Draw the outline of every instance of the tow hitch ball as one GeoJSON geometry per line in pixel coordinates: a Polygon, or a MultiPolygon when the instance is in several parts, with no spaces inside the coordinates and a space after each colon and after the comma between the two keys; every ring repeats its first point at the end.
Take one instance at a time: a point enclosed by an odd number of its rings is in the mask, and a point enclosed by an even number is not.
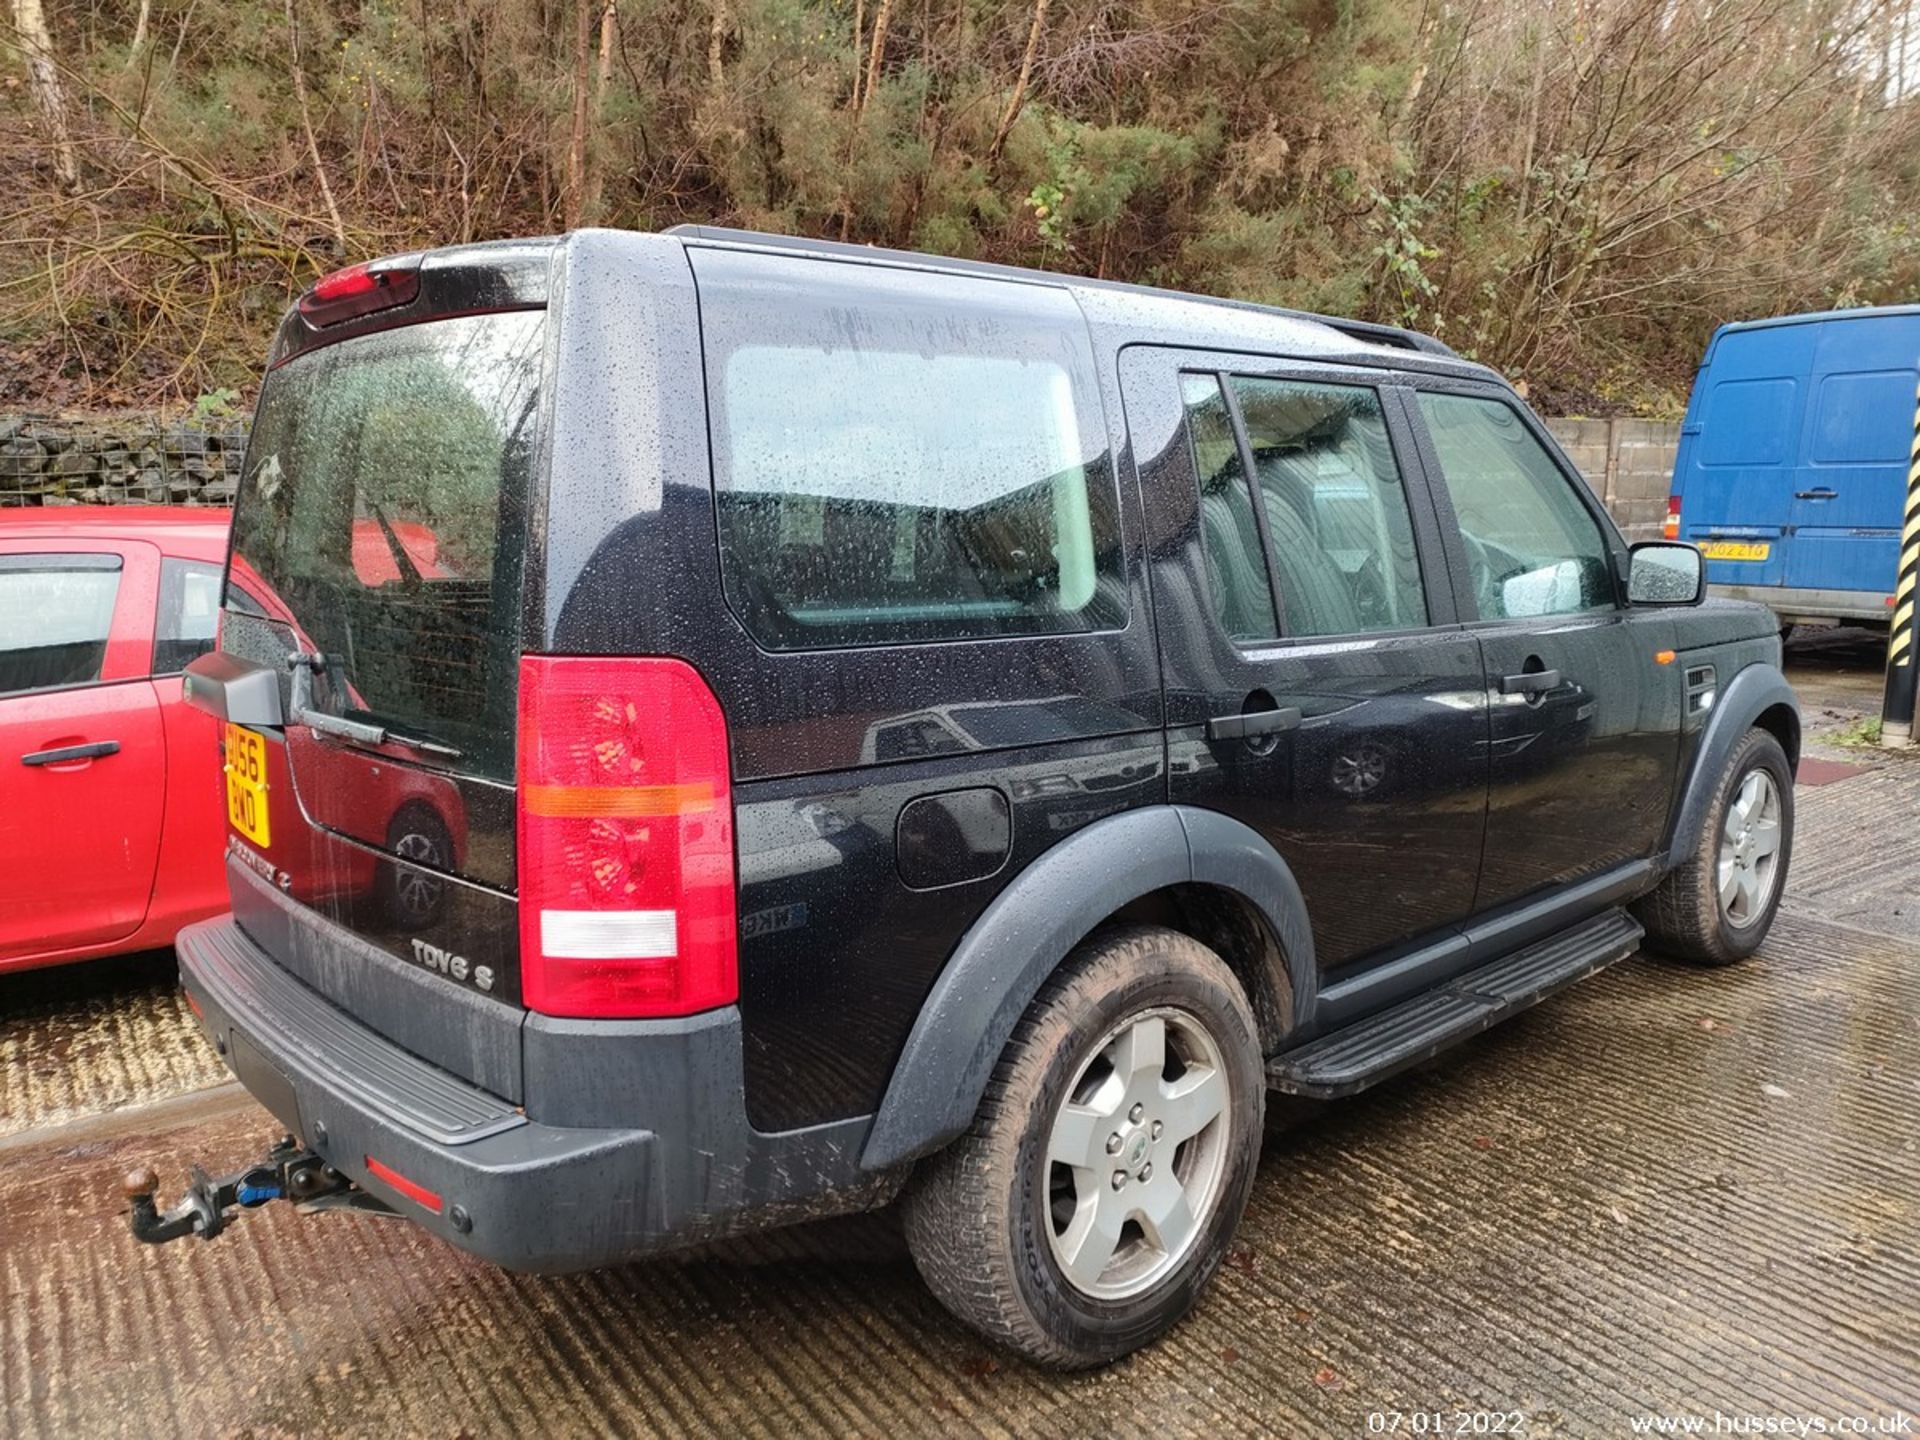
{"type": "Polygon", "coordinates": [[[210,1240],[228,1224],[237,1210],[254,1208],[276,1199],[288,1199],[302,1204],[350,1195],[353,1183],[287,1134],[275,1144],[261,1163],[216,1180],[195,1165],[188,1188],[180,1203],[162,1214],[154,1199],[159,1180],[151,1168],[128,1173],[121,1185],[131,1205],[130,1221],[133,1234],[141,1242],[157,1244],[196,1234],[210,1240]]]}

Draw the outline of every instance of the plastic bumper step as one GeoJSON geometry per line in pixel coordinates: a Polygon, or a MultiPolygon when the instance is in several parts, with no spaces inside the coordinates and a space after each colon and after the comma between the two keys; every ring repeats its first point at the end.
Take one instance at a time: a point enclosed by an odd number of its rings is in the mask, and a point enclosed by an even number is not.
{"type": "Polygon", "coordinates": [[[1356,1092],[1411,1066],[1635,952],[1642,937],[1642,927],[1623,910],[1615,909],[1562,933],[1488,963],[1426,993],[1269,1060],[1266,1072],[1270,1088],[1316,1098],[1335,1098],[1356,1092]]]}

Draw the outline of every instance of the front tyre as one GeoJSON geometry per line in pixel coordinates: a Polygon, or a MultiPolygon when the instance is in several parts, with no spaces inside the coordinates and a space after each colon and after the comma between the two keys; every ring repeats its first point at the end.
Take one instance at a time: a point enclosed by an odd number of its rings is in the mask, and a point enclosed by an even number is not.
{"type": "Polygon", "coordinates": [[[1635,914],[1647,928],[1650,945],[1663,953],[1699,964],[1724,965],[1743,959],[1757,950],[1771,928],[1785,884],[1792,845],[1794,817],[1794,782],[1788,759],[1775,736],[1757,727],[1746,734],[1730,756],[1692,854],[1683,857],[1658,888],[1635,905],[1635,914]]]}
{"type": "Polygon", "coordinates": [[[1103,932],[1078,948],[1043,988],[1009,1040],[970,1129],[917,1174],[904,1204],[907,1243],[928,1286],[965,1324],[1039,1363],[1072,1369],[1108,1362],[1160,1337],[1189,1310],[1218,1267],[1245,1206],[1257,1163],[1265,1096],[1259,1037],[1248,1002],[1232,972],[1211,949],[1176,931],[1141,926],[1103,932]]]}

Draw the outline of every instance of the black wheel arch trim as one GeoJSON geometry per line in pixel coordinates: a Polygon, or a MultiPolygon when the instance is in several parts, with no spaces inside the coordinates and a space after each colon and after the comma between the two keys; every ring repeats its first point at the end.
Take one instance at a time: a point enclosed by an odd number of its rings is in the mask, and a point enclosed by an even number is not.
{"type": "Polygon", "coordinates": [[[1173,884],[1202,883],[1236,892],[1260,911],[1279,949],[1275,983],[1287,986],[1296,1027],[1312,1013],[1317,973],[1306,909],[1296,880],[1278,852],[1255,831],[1228,816],[1191,807],[1158,805],[1101,819],[1041,854],[1004,888],[963,936],[926,1000],[902,1050],[861,1154],[866,1170],[884,1169],[928,1153],[960,1134],[971,1123],[989,1079],[1016,1025],[1048,978],[1080,941],[1127,903],[1173,884]]]}
{"type": "Polygon", "coordinates": [[[1768,711],[1783,707],[1792,718],[1789,742],[1785,745],[1791,766],[1797,770],[1802,721],[1796,695],[1779,667],[1759,661],[1743,668],[1721,687],[1706,724],[1669,831],[1667,850],[1669,861],[1687,855],[1698,842],[1722,772],[1737,745],[1768,711]]]}

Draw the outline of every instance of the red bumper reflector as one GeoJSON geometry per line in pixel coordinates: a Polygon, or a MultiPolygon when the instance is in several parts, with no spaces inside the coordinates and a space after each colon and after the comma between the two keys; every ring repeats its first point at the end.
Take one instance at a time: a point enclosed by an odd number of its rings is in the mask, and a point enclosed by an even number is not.
{"type": "Polygon", "coordinates": [[[364,1156],[364,1163],[371,1174],[403,1195],[437,1214],[443,1211],[443,1201],[440,1195],[405,1177],[386,1165],[370,1156],[364,1156]]]}

